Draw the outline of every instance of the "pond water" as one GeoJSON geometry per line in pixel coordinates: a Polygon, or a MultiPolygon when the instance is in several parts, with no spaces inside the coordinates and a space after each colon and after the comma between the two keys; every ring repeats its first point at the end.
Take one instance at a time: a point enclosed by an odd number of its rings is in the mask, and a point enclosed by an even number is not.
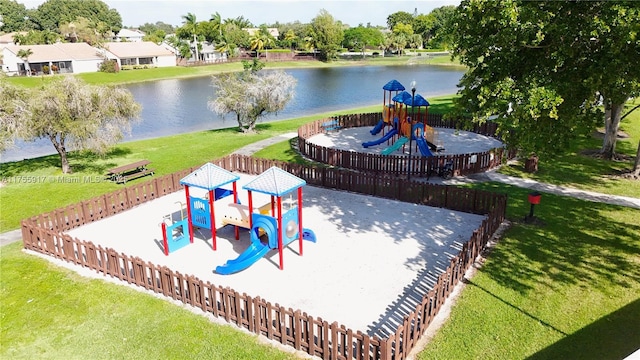
{"type": "MultiPolygon", "coordinates": [[[[299,69],[290,69],[284,70],[297,79],[295,96],[283,111],[264,118],[263,122],[276,121],[370,105],[383,104],[383,86],[389,81],[395,79],[408,88],[412,79],[417,82],[417,93],[429,100],[430,97],[455,93],[464,71],[454,67],[423,65],[403,65],[401,66],[365,66],[299,69]]],[[[132,127],[131,135],[127,136],[123,142],[212,129],[235,127],[237,123],[232,113],[224,118],[208,110],[207,103],[214,95],[210,77],[197,78],[164,80],[125,85],[142,106],[141,121],[132,127]]],[[[13,161],[56,153],[50,141],[43,139],[28,143],[20,142],[13,148],[1,155],[1,162],[13,161]]]]}

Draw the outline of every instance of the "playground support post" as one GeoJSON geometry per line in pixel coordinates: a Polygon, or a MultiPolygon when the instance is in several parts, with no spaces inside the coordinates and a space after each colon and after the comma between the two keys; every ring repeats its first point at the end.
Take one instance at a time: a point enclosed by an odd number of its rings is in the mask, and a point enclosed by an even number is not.
{"type": "Polygon", "coordinates": [[[410,163],[411,165],[412,147],[413,129],[412,124],[415,114],[415,98],[416,86],[416,82],[417,81],[413,80],[410,85],[411,86],[412,98],[412,114],[411,118],[409,122],[409,128],[410,132],[409,137],[409,155],[407,164],[407,180],[410,180],[411,168],[410,163]]]}

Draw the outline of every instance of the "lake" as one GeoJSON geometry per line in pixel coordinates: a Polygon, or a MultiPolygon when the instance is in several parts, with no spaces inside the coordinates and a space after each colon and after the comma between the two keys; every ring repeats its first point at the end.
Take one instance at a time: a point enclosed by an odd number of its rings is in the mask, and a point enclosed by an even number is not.
{"type": "MultiPolygon", "coordinates": [[[[416,92],[429,100],[430,97],[456,93],[459,81],[464,73],[462,69],[452,67],[427,65],[404,65],[400,66],[363,66],[301,69],[291,69],[283,70],[297,79],[295,96],[283,111],[264,118],[262,122],[276,121],[316,114],[378,104],[383,105],[383,87],[388,81],[396,79],[407,88],[413,79],[417,82],[416,92]]],[[[214,95],[210,77],[163,80],[125,85],[132,93],[137,102],[142,105],[141,121],[132,127],[131,135],[125,137],[123,142],[212,129],[235,127],[237,123],[233,114],[229,114],[224,118],[210,111],[206,104],[214,95]]],[[[53,146],[49,140],[40,139],[34,142],[18,142],[17,147],[13,148],[1,155],[1,162],[21,160],[55,153],[53,146]]]]}

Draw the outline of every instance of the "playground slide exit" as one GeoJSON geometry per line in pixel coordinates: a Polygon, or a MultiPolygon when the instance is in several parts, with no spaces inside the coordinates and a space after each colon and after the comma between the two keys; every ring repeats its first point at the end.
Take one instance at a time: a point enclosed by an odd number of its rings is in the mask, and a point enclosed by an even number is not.
{"type": "Polygon", "coordinates": [[[420,152],[423,156],[428,157],[434,156],[429,147],[424,137],[417,137],[416,139],[416,143],[420,152]]]}
{"type": "Polygon", "coordinates": [[[408,138],[404,136],[402,136],[390,146],[382,150],[381,153],[383,155],[388,155],[394,152],[408,142],[408,138]]]}

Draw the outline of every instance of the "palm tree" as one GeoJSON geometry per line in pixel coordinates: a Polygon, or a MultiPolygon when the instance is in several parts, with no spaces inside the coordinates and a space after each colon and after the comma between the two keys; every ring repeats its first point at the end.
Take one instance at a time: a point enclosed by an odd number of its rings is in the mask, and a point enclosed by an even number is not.
{"type": "Polygon", "coordinates": [[[268,30],[260,28],[259,30],[255,32],[250,41],[251,46],[251,50],[256,50],[256,58],[259,58],[259,53],[266,47],[274,44],[273,38],[268,32],[268,30]]]}
{"type": "Polygon", "coordinates": [[[25,61],[25,70],[27,74],[27,76],[31,76],[31,71],[28,58],[33,54],[33,51],[29,48],[25,49],[20,49],[16,55],[25,61]]]}
{"type": "Polygon", "coordinates": [[[222,40],[223,34],[222,35],[223,29],[223,22],[221,16],[217,11],[216,13],[211,15],[210,22],[212,22],[215,30],[216,28],[219,32],[219,36],[218,40],[222,40]]]}
{"type": "Polygon", "coordinates": [[[285,35],[284,39],[289,45],[292,52],[293,50],[293,43],[297,41],[298,38],[295,33],[292,29],[289,29],[285,35]]]}
{"type": "Polygon", "coordinates": [[[197,34],[196,36],[197,28],[197,24],[196,15],[192,13],[188,13],[187,15],[183,15],[182,18],[184,19],[183,23],[189,32],[193,35],[195,51],[195,58],[197,62],[199,59],[198,47],[197,34]]]}

